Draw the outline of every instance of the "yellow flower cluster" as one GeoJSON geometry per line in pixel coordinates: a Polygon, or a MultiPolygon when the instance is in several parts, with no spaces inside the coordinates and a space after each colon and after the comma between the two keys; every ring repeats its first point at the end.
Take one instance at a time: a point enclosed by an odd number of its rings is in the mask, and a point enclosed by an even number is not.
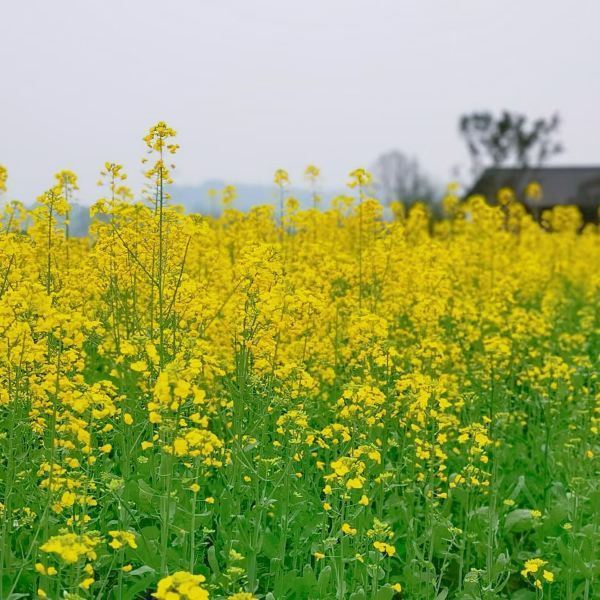
{"type": "Polygon", "coordinates": [[[137,544],[133,533],[126,531],[111,530],[108,533],[111,538],[112,538],[108,545],[115,550],[118,550],[126,546],[128,546],[133,549],[137,549],[137,544]]]}
{"type": "Polygon", "coordinates": [[[201,585],[206,581],[205,577],[201,575],[194,575],[185,571],[179,571],[171,575],[164,578],[159,581],[157,591],[152,595],[159,600],[209,600],[209,593],[201,585]]]}
{"type": "MultiPolygon", "coordinates": [[[[61,170],[33,209],[11,201],[0,216],[0,515],[0,597],[36,592],[54,598],[70,595],[129,597],[149,589],[160,600],[255,597],[391,597],[402,590],[411,598],[480,593],[466,588],[473,582],[501,597],[501,582],[564,591],[572,580],[585,589],[585,571],[565,576],[565,545],[582,536],[582,523],[593,522],[600,429],[598,350],[600,283],[600,233],[572,207],[559,206],[533,219],[511,190],[503,189],[492,206],[482,197],[461,199],[453,186],[442,203],[446,218],[434,218],[427,206],[384,206],[371,197],[373,178],[364,168],[350,173],[349,189],[326,206],[317,193],[320,170],[311,164],[303,174],[314,196],[309,209],[287,195],[292,178],[282,168],[274,174],[280,204],[237,211],[235,187],[214,192],[223,209],[221,215],[187,215],[168,199],[176,132],[161,121],[144,138],[150,159],[144,195],[135,202],[122,165],[108,161],[101,172],[102,196],[93,207],[89,237],[73,238],[68,227],[78,177],[61,170]],[[526,550],[532,554],[522,570],[511,558],[526,550]]],[[[577,553],[598,547],[597,531],[587,527],[584,535],[597,537],[578,546],[577,553]]],[[[527,197],[541,199],[541,189],[531,185],[527,197]]],[[[593,564],[592,551],[572,564],[593,564]]],[[[0,168],[0,192],[4,192],[7,170],[0,168]]]]}
{"type": "Polygon", "coordinates": [[[543,583],[554,583],[554,574],[550,571],[544,568],[549,563],[541,558],[533,558],[535,559],[530,559],[525,562],[524,567],[520,574],[527,579],[532,578],[534,586],[539,589],[543,588],[543,583]]]}
{"type": "Polygon", "coordinates": [[[82,558],[86,558],[90,560],[96,560],[96,555],[95,548],[100,542],[98,535],[79,535],[71,533],[67,533],[52,537],[39,547],[41,551],[48,553],[55,554],[67,564],[75,563],[82,558]]]}
{"type": "Polygon", "coordinates": [[[5,192],[7,191],[7,187],[8,171],[6,167],[2,165],[0,165],[0,193],[5,192]]]}

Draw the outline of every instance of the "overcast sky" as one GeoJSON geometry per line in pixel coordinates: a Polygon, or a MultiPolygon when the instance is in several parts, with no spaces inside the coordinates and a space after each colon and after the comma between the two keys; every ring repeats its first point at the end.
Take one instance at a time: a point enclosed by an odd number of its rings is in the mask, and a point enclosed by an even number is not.
{"type": "Polygon", "coordinates": [[[106,160],[124,163],[134,184],[138,184],[145,129],[158,120],[165,120],[180,133],[176,180],[188,184],[216,177],[229,181],[269,182],[275,168],[285,167],[296,181],[309,161],[322,167],[326,186],[337,187],[345,182],[347,172],[357,166],[369,166],[380,152],[396,147],[414,155],[440,182],[451,179],[453,165],[468,163],[457,129],[457,118],[464,110],[509,108],[537,116],[559,111],[563,117],[562,138],[567,149],[558,163],[600,163],[600,3],[596,0],[168,0],[2,0],[0,31],[0,162],[9,168],[9,196],[30,201],[51,184],[54,171],[70,167],[80,175],[82,200],[92,200],[99,195],[95,183],[99,169],[106,160]]]}

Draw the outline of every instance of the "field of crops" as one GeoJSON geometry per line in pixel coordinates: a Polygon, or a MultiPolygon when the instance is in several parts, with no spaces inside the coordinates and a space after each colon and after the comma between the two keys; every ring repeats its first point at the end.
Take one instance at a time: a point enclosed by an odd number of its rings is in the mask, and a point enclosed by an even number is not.
{"type": "MultiPolygon", "coordinates": [[[[64,170],[31,211],[9,202],[3,211],[0,247],[0,598],[229,600],[554,599],[600,598],[600,233],[596,225],[583,226],[576,209],[562,206],[544,214],[540,226],[506,189],[495,207],[476,197],[463,202],[450,189],[443,205],[447,217],[434,222],[422,205],[405,212],[398,203],[384,219],[382,206],[371,196],[370,175],[361,168],[351,173],[348,195],[306,210],[287,195],[288,173],[277,171],[274,186],[282,202],[237,212],[234,189],[224,189],[222,216],[185,215],[167,199],[175,133],[161,122],[147,134],[147,194],[133,201],[120,166],[107,163],[88,238],[70,238],[67,213],[78,180],[64,170]]],[[[306,175],[315,183],[319,171],[311,166],[306,175]]]]}

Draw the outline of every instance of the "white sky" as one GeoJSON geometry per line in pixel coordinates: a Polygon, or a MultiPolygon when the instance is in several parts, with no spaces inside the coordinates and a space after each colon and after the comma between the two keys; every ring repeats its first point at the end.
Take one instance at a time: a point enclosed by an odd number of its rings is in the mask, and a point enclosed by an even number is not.
{"type": "Polygon", "coordinates": [[[161,118],[179,131],[177,182],[190,184],[211,178],[251,182],[270,182],[273,170],[284,166],[297,181],[306,163],[314,162],[323,168],[326,186],[339,187],[353,167],[370,165],[380,152],[396,147],[418,156],[424,166],[442,182],[451,178],[451,166],[468,162],[457,132],[457,115],[467,110],[508,108],[541,117],[559,109],[563,118],[562,137],[568,149],[558,163],[600,163],[600,4],[595,0],[107,0],[2,0],[0,7],[0,163],[9,167],[9,196],[29,202],[52,183],[52,174],[63,167],[75,170],[80,176],[82,200],[93,200],[99,193],[95,186],[98,171],[106,160],[124,163],[133,183],[138,183],[139,159],[143,153],[142,137],[149,126],[161,118]]]}

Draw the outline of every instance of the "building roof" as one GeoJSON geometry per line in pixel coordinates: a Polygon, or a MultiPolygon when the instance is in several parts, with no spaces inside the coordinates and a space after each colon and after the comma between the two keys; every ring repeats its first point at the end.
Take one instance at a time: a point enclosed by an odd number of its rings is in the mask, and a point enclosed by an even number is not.
{"type": "Polygon", "coordinates": [[[509,187],[514,191],[519,201],[527,205],[533,204],[526,199],[525,188],[530,182],[538,182],[542,188],[542,198],[536,202],[537,206],[545,208],[557,205],[576,205],[585,213],[595,213],[600,205],[600,166],[585,167],[487,168],[471,189],[469,195],[480,194],[486,197],[491,203],[495,201],[498,190],[504,187],[509,187]]]}

